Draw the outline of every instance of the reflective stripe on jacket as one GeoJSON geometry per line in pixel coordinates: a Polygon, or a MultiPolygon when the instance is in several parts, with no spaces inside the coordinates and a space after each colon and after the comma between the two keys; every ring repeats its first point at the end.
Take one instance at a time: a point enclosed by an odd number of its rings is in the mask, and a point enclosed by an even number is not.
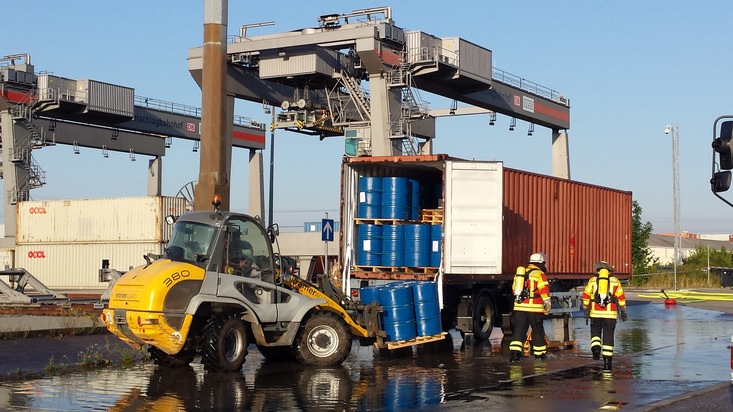
{"type": "Polygon", "coordinates": [[[583,306],[587,308],[590,303],[590,317],[595,318],[617,319],[618,306],[625,308],[626,305],[625,294],[620,282],[616,277],[609,276],[609,285],[608,296],[613,297],[607,305],[602,306],[595,302],[595,296],[597,289],[597,282],[598,276],[592,276],[589,280],[582,294],[583,306]]]}
{"type": "Polygon", "coordinates": [[[544,312],[543,303],[544,300],[549,299],[549,284],[546,275],[541,269],[531,263],[526,269],[526,273],[528,273],[527,288],[529,292],[529,297],[525,299],[520,303],[514,303],[514,310],[516,311],[533,312],[540,313],[544,312]]]}

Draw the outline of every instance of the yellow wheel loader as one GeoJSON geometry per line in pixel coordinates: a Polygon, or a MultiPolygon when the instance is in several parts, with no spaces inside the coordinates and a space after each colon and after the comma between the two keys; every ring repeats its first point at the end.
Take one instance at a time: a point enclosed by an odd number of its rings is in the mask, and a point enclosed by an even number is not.
{"type": "Polygon", "coordinates": [[[287,272],[288,267],[273,249],[278,231],[276,226],[266,229],[255,219],[247,215],[220,211],[215,199],[215,211],[185,213],[174,220],[170,240],[162,256],[146,257],[146,264],[129,270],[118,279],[111,289],[108,304],[100,316],[109,331],[135,349],[147,348],[155,364],[174,367],[188,365],[197,354],[208,371],[237,371],[245,361],[249,343],[254,342],[265,358],[292,358],[309,365],[333,365],[342,363],[349,354],[354,336],[360,338],[363,344],[373,344],[380,334],[375,310],[364,311],[364,305],[358,305],[330,286],[325,276],[324,287],[319,287],[287,272]]]}

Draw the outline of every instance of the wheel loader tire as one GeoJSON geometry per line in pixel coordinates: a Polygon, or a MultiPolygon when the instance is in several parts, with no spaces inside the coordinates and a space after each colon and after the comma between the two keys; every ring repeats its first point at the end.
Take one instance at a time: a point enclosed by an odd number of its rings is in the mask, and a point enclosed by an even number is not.
{"type": "Polygon", "coordinates": [[[170,368],[178,368],[188,366],[193,361],[196,351],[184,350],[175,355],[171,355],[155,347],[148,347],[148,352],[155,365],[170,368]]]}
{"type": "Polygon", "coordinates": [[[295,360],[295,356],[293,353],[293,348],[289,346],[280,346],[276,347],[266,346],[257,345],[258,350],[267,361],[272,362],[277,362],[291,360],[295,360]]]}
{"type": "Polygon", "coordinates": [[[352,336],[346,324],[335,314],[328,312],[317,312],[308,318],[302,328],[296,340],[295,356],[298,361],[306,365],[327,366],[341,364],[349,354],[352,346],[352,336]]]}
{"type": "Polygon", "coordinates": [[[246,358],[248,345],[246,328],[242,320],[234,316],[226,317],[214,316],[207,323],[204,330],[203,341],[201,351],[201,361],[207,371],[214,372],[228,372],[240,370],[246,358]]]}
{"type": "Polygon", "coordinates": [[[479,342],[485,343],[488,342],[490,336],[493,328],[493,323],[494,311],[493,300],[490,294],[486,292],[479,294],[476,300],[473,313],[473,329],[474,339],[479,342]]]}

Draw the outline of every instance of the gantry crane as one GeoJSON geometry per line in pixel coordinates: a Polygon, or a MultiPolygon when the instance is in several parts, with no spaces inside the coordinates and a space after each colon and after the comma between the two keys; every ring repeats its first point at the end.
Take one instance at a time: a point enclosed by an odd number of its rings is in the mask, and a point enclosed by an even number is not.
{"type": "MultiPolygon", "coordinates": [[[[321,137],[344,136],[346,155],[390,155],[432,153],[431,139],[435,138],[435,117],[445,113],[430,110],[420,98],[419,91],[427,91],[470,106],[466,108],[451,107],[449,114],[488,113],[494,116],[498,113],[529,122],[531,131],[536,124],[552,130],[553,175],[569,179],[568,132],[570,100],[558,92],[494,68],[490,50],[457,37],[440,38],[420,31],[408,31],[394,24],[390,6],[352,11],[347,14],[329,14],[318,17],[318,26],[285,32],[253,36],[247,35],[247,29],[274,24],[270,22],[241,26],[240,35],[226,45],[226,94],[237,98],[279,107],[281,111],[271,127],[317,135],[321,137]]],[[[204,64],[203,47],[189,49],[189,71],[201,86],[204,64]]]]}

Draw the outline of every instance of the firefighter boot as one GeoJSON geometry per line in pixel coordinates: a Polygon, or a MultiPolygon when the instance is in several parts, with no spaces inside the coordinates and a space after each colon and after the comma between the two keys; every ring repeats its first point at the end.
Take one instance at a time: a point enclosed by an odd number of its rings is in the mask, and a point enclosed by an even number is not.
{"type": "Polygon", "coordinates": [[[603,370],[606,371],[611,371],[612,369],[612,357],[608,356],[603,356],[604,364],[603,370]]]}
{"type": "Polygon", "coordinates": [[[521,357],[521,352],[517,351],[511,351],[510,353],[510,357],[509,362],[513,363],[518,362],[520,361],[521,357]]]}
{"type": "Polygon", "coordinates": [[[592,356],[594,360],[600,360],[601,348],[600,346],[595,346],[593,347],[592,348],[592,356]]]}

